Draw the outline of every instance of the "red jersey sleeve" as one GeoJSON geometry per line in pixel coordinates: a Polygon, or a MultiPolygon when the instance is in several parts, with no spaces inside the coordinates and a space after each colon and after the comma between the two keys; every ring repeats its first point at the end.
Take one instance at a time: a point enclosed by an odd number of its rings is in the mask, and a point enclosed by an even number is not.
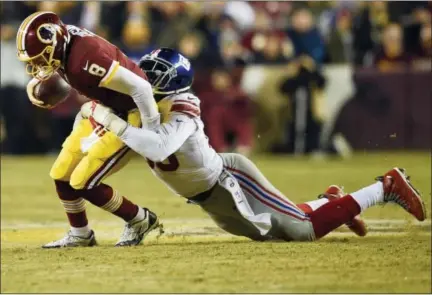
{"type": "Polygon", "coordinates": [[[186,115],[192,118],[201,116],[200,106],[200,102],[198,98],[191,94],[185,94],[187,95],[182,95],[175,97],[175,98],[170,109],[170,112],[179,113],[186,115]]]}
{"type": "Polygon", "coordinates": [[[87,97],[98,100],[105,105],[118,111],[129,111],[138,107],[131,96],[123,91],[113,90],[109,85],[118,70],[122,67],[134,73],[140,77],[146,79],[144,72],[135,63],[129,59],[115,46],[106,40],[86,30],[74,26],[68,25],[68,30],[71,35],[70,45],[65,66],[63,70],[65,76],[70,85],[87,97]]]}

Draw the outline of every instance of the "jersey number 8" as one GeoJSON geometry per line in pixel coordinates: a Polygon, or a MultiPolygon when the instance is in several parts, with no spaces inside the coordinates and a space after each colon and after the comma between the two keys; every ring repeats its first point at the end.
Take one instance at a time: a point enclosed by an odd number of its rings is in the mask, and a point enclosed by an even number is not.
{"type": "Polygon", "coordinates": [[[88,70],[89,73],[96,76],[101,77],[105,75],[106,73],[106,69],[98,65],[93,63],[94,64],[91,64],[88,70]]]}

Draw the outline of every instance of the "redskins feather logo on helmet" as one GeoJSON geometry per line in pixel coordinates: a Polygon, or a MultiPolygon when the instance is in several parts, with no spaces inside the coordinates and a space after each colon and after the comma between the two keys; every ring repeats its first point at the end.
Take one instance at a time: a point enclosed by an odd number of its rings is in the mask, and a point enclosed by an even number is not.
{"type": "Polygon", "coordinates": [[[18,30],[16,42],[18,59],[27,63],[26,72],[39,80],[46,80],[57,70],[61,67],[69,37],[66,27],[55,13],[51,12],[38,12],[29,16],[23,21],[18,30]]]}
{"type": "Polygon", "coordinates": [[[53,44],[54,40],[55,42],[56,33],[56,29],[55,29],[53,24],[42,24],[38,29],[37,31],[37,35],[40,41],[45,44],[53,44]]]}

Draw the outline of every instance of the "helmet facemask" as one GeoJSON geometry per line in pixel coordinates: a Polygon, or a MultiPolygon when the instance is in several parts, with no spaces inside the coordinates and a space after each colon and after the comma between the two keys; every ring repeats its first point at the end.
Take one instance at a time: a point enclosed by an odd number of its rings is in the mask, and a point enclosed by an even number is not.
{"type": "Polygon", "coordinates": [[[59,29],[57,25],[51,24],[43,24],[38,28],[37,33],[38,38],[41,43],[46,44],[45,48],[38,54],[32,57],[29,56],[25,50],[18,52],[18,58],[22,61],[27,62],[26,68],[26,72],[30,75],[40,80],[46,80],[50,78],[58,69],[61,65],[61,61],[54,58],[54,55],[57,43],[57,35],[56,33],[59,29]]]}
{"type": "Polygon", "coordinates": [[[153,58],[149,55],[146,55],[140,62],[141,69],[145,72],[148,79],[153,88],[153,91],[156,93],[164,90],[168,86],[171,79],[175,78],[177,74],[176,68],[171,64],[167,62],[157,58],[153,58]]]}
{"type": "Polygon", "coordinates": [[[193,80],[193,72],[189,60],[179,53],[174,50],[167,48],[162,48],[153,51],[150,53],[142,57],[139,62],[139,66],[146,75],[149,82],[152,86],[154,95],[166,95],[177,94],[189,91],[193,80]]]}
{"type": "Polygon", "coordinates": [[[27,73],[40,80],[46,80],[50,78],[60,66],[61,64],[60,60],[53,59],[54,48],[51,46],[47,46],[42,53],[32,58],[27,61],[26,70],[27,73]]]}

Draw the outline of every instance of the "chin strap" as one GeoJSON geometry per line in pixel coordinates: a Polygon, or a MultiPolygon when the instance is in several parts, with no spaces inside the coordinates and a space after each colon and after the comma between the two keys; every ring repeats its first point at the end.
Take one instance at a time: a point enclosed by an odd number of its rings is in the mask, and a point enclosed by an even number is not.
{"type": "Polygon", "coordinates": [[[63,37],[65,41],[63,45],[63,52],[61,60],[61,65],[59,66],[63,69],[66,62],[66,57],[69,43],[70,43],[71,36],[68,31],[66,27],[65,29],[66,31],[66,35],[63,36],[63,37]]]}

